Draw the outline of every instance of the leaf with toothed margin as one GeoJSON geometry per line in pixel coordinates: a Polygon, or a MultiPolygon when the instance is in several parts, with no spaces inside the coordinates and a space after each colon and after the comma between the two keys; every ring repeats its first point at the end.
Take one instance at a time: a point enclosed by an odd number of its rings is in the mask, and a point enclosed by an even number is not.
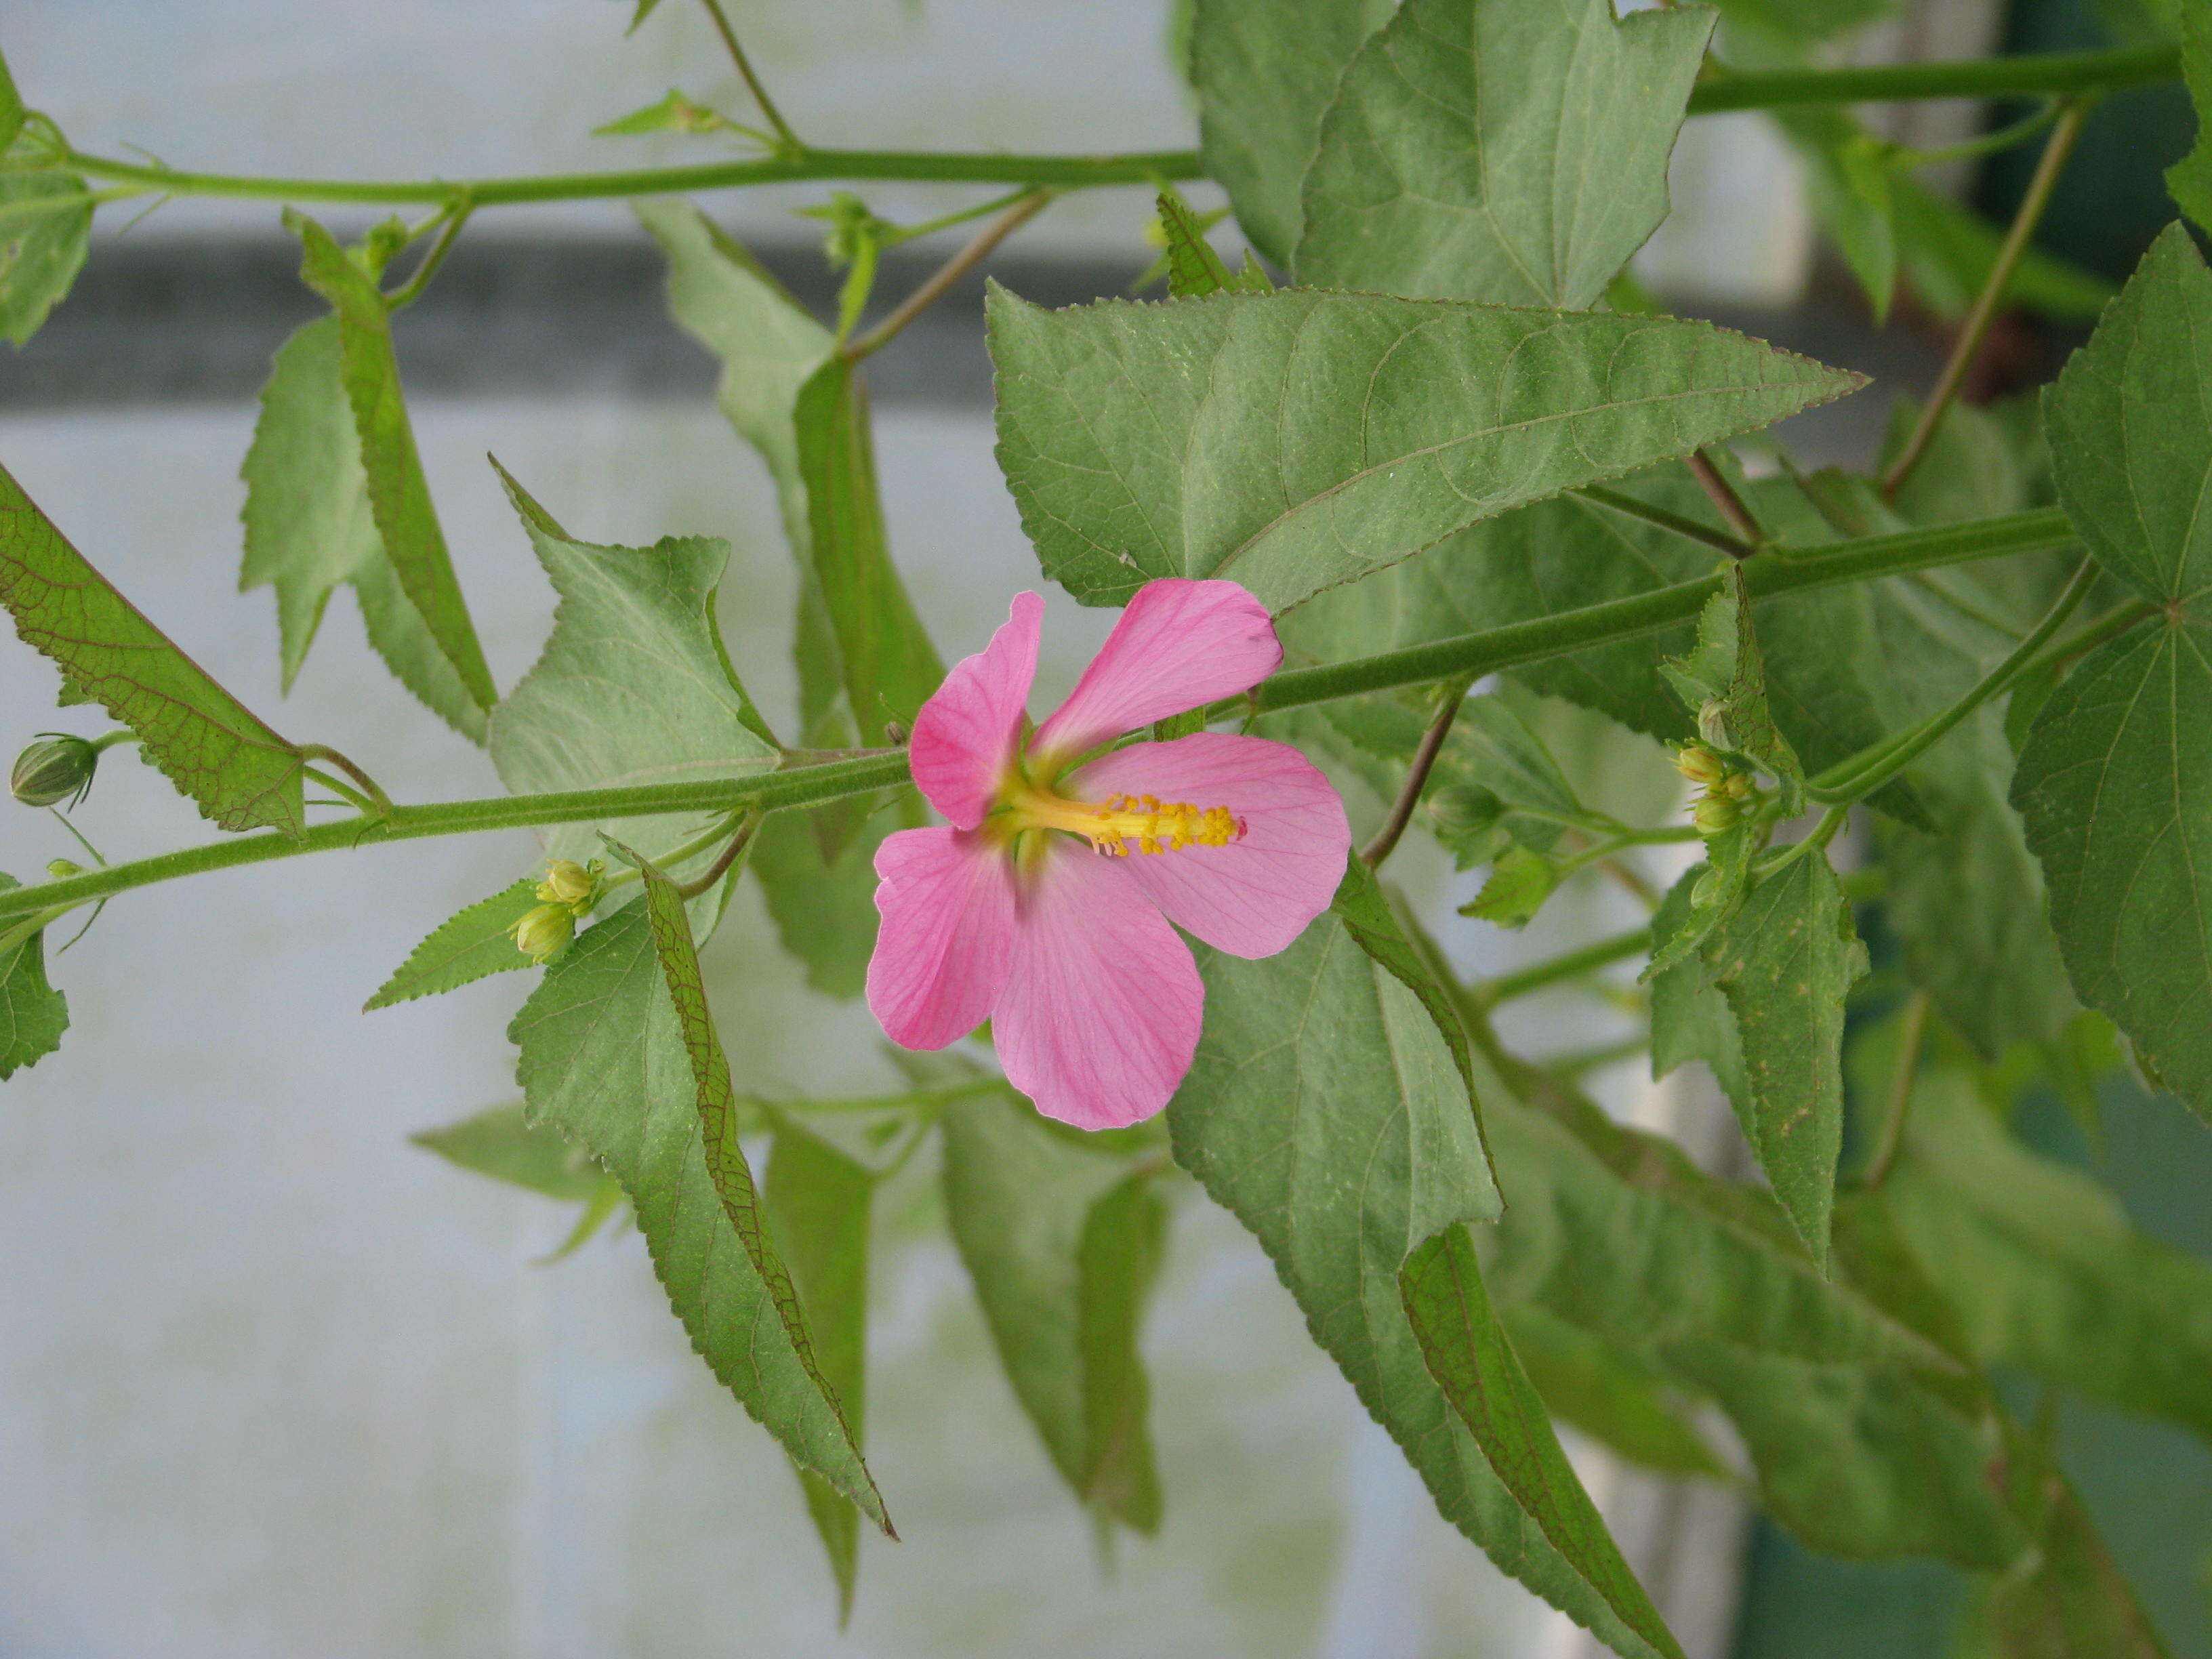
{"type": "Polygon", "coordinates": [[[64,679],[63,702],[95,702],[138,736],[143,753],[218,826],[234,832],[268,826],[295,838],[305,833],[301,757],[292,745],[243,706],[162,634],[74,549],[4,469],[0,469],[0,602],[12,615],[20,638],[58,663],[64,679]]]}
{"type": "Polygon", "coordinates": [[[515,945],[514,927],[540,902],[536,878],[525,878],[462,909],[425,937],[379,990],[362,1006],[364,1012],[450,990],[495,974],[538,965],[515,945]]]}
{"type": "Polygon", "coordinates": [[[1861,379],[1706,325],[1665,318],[1543,312],[1305,290],[1215,295],[1151,304],[1113,301],[1048,313],[994,285],[986,307],[1000,392],[998,457],[1045,573],[1087,605],[1119,605],[1146,580],[1166,576],[1233,578],[1275,611],[1393,565],[1480,520],[1749,430],[1856,388],[1861,379]]]}
{"type": "MultiPolygon", "coordinates": [[[[46,976],[43,946],[44,933],[40,928],[10,945],[0,946],[0,1081],[58,1049],[69,1023],[65,995],[51,987],[46,976]]],[[[26,919],[17,916],[0,922],[0,939],[26,919]]],[[[0,872],[0,891],[21,885],[13,878],[0,872]]]]}
{"type": "MultiPolygon", "coordinates": [[[[691,1043],[656,950],[655,925],[646,903],[631,903],[586,930],[547,973],[509,1028],[531,1123],[555,1129],[614,1174],[629,1198],[670,1304],[710,1370],[801,1467],[816,1472],[879,1524],[887,1524],[879,1495],[805,1341],[789,1278],[768,1247],[734,1127],[726,1062],[694,1018],[691,1043]]],[[[663,881],[659,930],[675,941],[684,907],[663,881]]],[[[676,981],[694,988],[678,957],[676,981]]]]}
{"type": "Polygon", "coordinates": [[[42,165],[55,149],[54,141],[40,131],[26,128],[21,106],[5,82],[5,65],[0,65],[0,336],[21,347],[38,331],[52,309],[69,292],[86,258],[94,210],[83,178],[42,165]],[[9,108],[13,101],[15,131],[9,131],[9,108]]]}

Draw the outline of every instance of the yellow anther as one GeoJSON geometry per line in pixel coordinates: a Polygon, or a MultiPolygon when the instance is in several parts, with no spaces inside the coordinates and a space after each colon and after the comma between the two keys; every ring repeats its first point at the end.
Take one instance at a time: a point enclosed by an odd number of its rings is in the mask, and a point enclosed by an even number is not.
{"type": "Polygon", "coordinates": [[[1050,794],[1024,783],[1008,789],[996,822],[1012,834],[1030,830],[1060,830],[1082,837],[1103,855],[1121,856],[1133,849],[1140,854],[1157,855],[1194,845],[1225,846],[1243,838],[1246,826],[1224,805],[1203,809],[1187,802],[1163,802],[1156,797],[1118,794],[1100,804],[1080,802],[1050,794]]]}

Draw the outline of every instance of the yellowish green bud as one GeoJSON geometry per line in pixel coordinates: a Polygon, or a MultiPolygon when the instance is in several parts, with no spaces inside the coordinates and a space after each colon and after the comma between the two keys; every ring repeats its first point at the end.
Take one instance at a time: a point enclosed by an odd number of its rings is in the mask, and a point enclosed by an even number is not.
{"type": "Polygon", "coordinates": [[[595,872],[571,860],[556,858],[548,863],[546,878],[537,887],[537,897],[548,902],[571,905],[586,902],[592,896],[597,883],[595,872]]]}
{"type": "Polygon", "coordinates": [[[50,879],[59,880],[84,872],[84,867],[72,860],[65,859],[56,859],[48,862],[45,871],[50,879]]]}
{"type": "Polygon", "coordinates": [[[1724,795],[1709,795],[1697,803],[1692,812],[1693,824],[1702,836],[1717,835],[1733,827],[1741,818],[1741,808],[1737,801],[1724,795]]]}
{"type": "Polygon", "coordinates": [[[1728,774],[1727,763],[1717,752],[1703,744],[1692,743],[1682,746],[1675,751],[1674,764],[1682,775],[1694,783],[1709,787],[1721,781],[1728,774]]]}
{"type": "Polygon", "coordinates": [[[28,746],[19,755],[11,771],[10,791],[16,801],[34,807],[46,807],[81,798],[91,785],[98,759],[99,747],[85,738],[66,735],[49,735],[28,746]]]}
{"type": "Polygon", "coordinates": [[[566,905],[547,902],[527,912],[512,930],[518,950],[539,964],[558,953],[569,941],[574,932],[574,915],[566,905]]]}

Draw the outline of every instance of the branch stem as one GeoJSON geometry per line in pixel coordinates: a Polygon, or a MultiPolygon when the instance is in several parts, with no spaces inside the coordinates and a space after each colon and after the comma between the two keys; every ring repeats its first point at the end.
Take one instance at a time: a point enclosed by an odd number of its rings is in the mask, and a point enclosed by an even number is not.
{"type": "MultiPolygon", "coordinates": [[[[356,817],[313,825],[296,839],[272,832],[242,835],[64,878],[0,891],[0,918],[70,904],[185,876],[311,853],[431,836],[658,814],[704,814],[806,806],[906,785],[910,780],[907,752],[895,750],[731,779],[668,782],[392,807],[385,817],[356,817]]],[[[1647,633],[1694,617],[1722,584],[1718,575],[1589,607],[1348,662],[1277,674],[1247,697],[1227,699],[1207,712],[1209,719],[1241,718],[1249,711],[1280,709],[1458,677],[1468,678],[1647,633]]],[[[2075,537],[2063,512],[2044,509],[1970,524],[1843,543],[1791,557],[1765,552],[1744,562],[1752,593],[1763,597],[1972,560],[2068,545],[2075,537]]]]}
{"type": "Polygon", "coordinates": [[[1916,992],[1905,1005],[1898,1059],[1887,1095],[1881,1133],[1864,1181],[1867,1190],[1879,1190],[1890,1175],[1899,1153],[1920,1053],[1930,1014],[1930,1000],[1925,992],[1916,992]]]}
{"type": "Polygon", "coordinates": [[[1704,449],[1700,448],[1684,459],[1690,473],[1745,547],[1741,552],[1731,550],[1732,556],[1741,559],[1751,551],[1771,544],[1772,538],[1704,449]]]}
{"type": "Polygon", "coordinates": [[[1691,540],[1710,546],[1735,558],[1743,558],[1756,550],[1751,544],[1695,520],[1601,486],[1586,486],[1574,493],[1589,501],[1613,512],[1646,522],[1691,540]]]}
{"type": "Polygon", "coordinates": [[[1415,811],[1437,760],[1463,704],[1473,679],[1462,675],[1440,689],[1438,707],[1414,752],[1405,779],[1382,825],[1360,856],[1370,868],[1378,867],[1395,848],[1415,811]]]}
{"type": "Polygon", "coordinates": [[[1486,1011],[1503,1003],[1580,977],[1597,969],[1649,951],[1652,942],[1652,928],[1644,927],[1592,942],[1550,958],[1498,976],[1469,988],[1466,994],[1486,1011]]]}
{"type": "Polygon", "coordinates": [[[781,112],[754,70],[719,0],[701,0],[716,31],[759,110],[775,133],[781,149],[793,156],[805,155],[805,148],[781,112]]]}
{"type": "Polygon", "coordinates": [[[1881,487],[1885,499],[1893,499],[1926,453],[1943,418],[1977,359],[2014,270],[2045,210],[2057,180],[2081,132],[2094,100],[2085,96],[2069,104],[2054,125],[1997,256],[1960,331],[1942,372],[1904,448],[1882,478],[1881,487]]]}
{"type": "Polygon", "coordinates": [[[842,348],[848,359],[858,362],[880,349],[935,303],[1023,224],[1040,212],[1051,200],[1051,192],[1041,190],[1030,193],[992,221],[978,234],[922,283],[876,326],[842,348]]]}

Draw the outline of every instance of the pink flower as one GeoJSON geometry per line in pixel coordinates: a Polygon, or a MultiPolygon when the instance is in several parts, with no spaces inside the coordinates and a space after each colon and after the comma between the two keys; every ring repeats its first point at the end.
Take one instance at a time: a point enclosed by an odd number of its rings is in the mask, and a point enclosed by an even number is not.
{"type": "Polygon", "coordinates": [[[1296,750],[1269,740],[1208,732],[1090,754],[1127,732],[1254,686],[1279,666],[1282,652],[1265,607],[1234,581],[1165,579],[1140,588],[1066,702],[1032,732],[1024,709],[1037,659],[1042,598],[1022,592],[985,650],[957,664],[916,718],[910,744],[914,780],[951,827],[902,830],[886,838],[875,857],[881,927],[867,977],[868,1004],[892,1039],[910,1048],[943,1048],[988,1019],[1007,1079],[1048,1115],[1090,1130],[1126,1126],[1160,1112],[1189,1067],[1200,1030],[1204,991],[1189,949],[1170,923],[1232,955],[1260,958],[1285,949],[1330,902],[1345,870],[1350,833],[1341,801],[1322,775],[1296,750]]]}

